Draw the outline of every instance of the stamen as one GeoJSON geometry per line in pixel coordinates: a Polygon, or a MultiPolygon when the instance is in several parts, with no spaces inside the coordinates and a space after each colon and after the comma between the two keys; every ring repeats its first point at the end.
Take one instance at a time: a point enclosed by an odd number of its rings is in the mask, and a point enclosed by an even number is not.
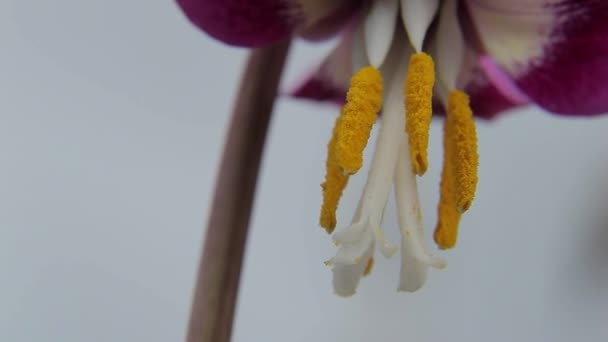
{"type": "Polygon", "coordinates": [[[458,230],[461,214],[456,210],[455,201],[455,197],[452,156],[453,158],[453,147],[450,140],[450,127],[447,117],[444,123],[444,157],[440,188],[440,198],[438,208],[438,222],[434,234],[434,240],[440,249],[448,249],[454,247],[457,239],[458,230]]]}
{"type": "Polygon", "coordinates": [[[350,175],[355,173],[362,167],[363,151],[369,138],[372,128],[382,104],[382,78],[379,71],[369,66],[361,69],[353,77],[347,95],[347,101],[336,121],[328,147],[325,182],[321,185],[323,190],[323,202],[320,217],[320,224],[328,233],[332,233],[336,226],[336,212],[339,201],[346,186],[350,175]]]}
{"type": "Polygon", "coordinates": [[[345,175],[336,163],[334,153],[337,136],[336,132],[337,132],[340,117],[338,117],[334,126],[331,139],[328,145],[328,154],[326,162],[326,170],[325,181],[321,185],[323,192],[323,201],[320,216],[320,226],[322,227],[329,233],[333,232],[337,224],[336,213],[339,201],[348,182],[349,176],[345,175]]]}
{"type": "Polygon", "coordinates": [[[477,142],[475,124],[469,104],[469,98],[463,91],[455,90],[450,93],[448,101],[448,112],[444,124],[444,163],[441,177],[440,194],[440,200],[438,208],[438,223],[434,235],[435,242],[442,249],[448,249],[454,247],[457,239],[458,227],[462,213],[470,207],[474,196],[478,178],[477,173],[478,161],[477,142]]]}
{"type": "Polygon", "coordinates": [[[362,166],[363,152],[369,138],[372,127],[376,120],[377,115],[382,105],[382,93],[383,89],[381,73],[378,70],[370,66],[361,69],[355,74],[351,80],[350,87],[347,94],[347,101],[342,110],[341,116],[338,120],[334,131],[335,141],[332,152],[336,163],[346,175],[355,174],[362,166]]]}
{"type": "Polygon", "coordinates": [[[450,94],[448,102],[448,121],[451,128],[450,138],[454,144],[453,159],[454,164],[455,200],[456,209],[460,212],[464,212],[470,208],[475,194],[478,178],[478,161],[477,138],[474,118],[469,103],[469,97],[464,92],[457,90],[453,90],[450,94]]]}
{"type": "Polygon", "coordinates": [[[348,182],[349,176],[343,174],[341,170],[335,165],[327,165],[325,181],[321,186],[323,190],[323,202],[320,217],[320,226],[324,228],[329,233],[333,232],[337,224],[336,213],[339,201],[348,182]]]}
{"type": "Polygon", "coordinates": [[[363,276],[366,276],[370,274],[372,270],[374,263],[374,259],[372,255],[369,260],[363,273],[363,276]]]}
{"type": "Polygon", "coordinates": [[[434,64],[432,58],[426,53],[421,52],[412,55],[410,59],[408,71],[404,89],[405,93],[406,121],[406,130],[408,138],[410,156],[413,172],[418,175],[423,175],[426,171],[428,167],[428,157],[427,153],[430,127],[432,112],[432,97],[435,78],[434,64]]]}

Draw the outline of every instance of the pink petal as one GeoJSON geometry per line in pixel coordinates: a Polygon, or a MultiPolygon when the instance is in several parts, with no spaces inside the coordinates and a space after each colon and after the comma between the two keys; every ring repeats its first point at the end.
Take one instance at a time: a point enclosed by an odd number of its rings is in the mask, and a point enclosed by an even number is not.
{"type": "Polygon", "coordinates": [[[531,102],[530,98],[519,88],[511,78],[494,60],[494,59],[488,56],[479,56],[479,64],[481,69],[499,93],[516,105],[523,105],[531,102]]]}
{"type": "Polygon", "coordinates": [[[263,46],[289,37],[295,33],[303,32],[312,37],[316,38],[336,32],[357,9],[362,1],[356,0],[224,0],[177,0],[178,4],[191,22],[211,36],[223,42],[231,45],[248,47],[263,46]]]}

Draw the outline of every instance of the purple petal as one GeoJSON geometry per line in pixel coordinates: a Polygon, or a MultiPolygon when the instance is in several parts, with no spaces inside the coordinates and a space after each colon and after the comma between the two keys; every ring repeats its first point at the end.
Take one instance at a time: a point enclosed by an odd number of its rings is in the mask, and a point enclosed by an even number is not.
{"type": "MultiPolygon", "coordinates": [[[[481,56],[469,46],[465,50],[463,61],[457,82],[457,87],[465,91],[470,96],[471,106],[475,116],[486,119],[491,119],[503,112],[530,103],[530,101],[515,84],[513,80],[492,59],[487,56],[481,56]]],[[[445,109],[439,101],[434,104],[434,113],[442,115],[445,114],[445,109]]],[[[469,34],[465,28],[465,35],[469,34]]]]}
{"type": "MultiPolygon", "coordinates": [[[[475,117],[486,119],[494,119],[500,114],[512,109],[529,104],[517,101],[507,96],[488,79],[482,70],[478,68],[473,75],[469,75],[471,78],[462,88],[470,97],[470,104],[475,117]]],[[[445,108],[443,103],[438,100],[438,96],[436,93],[433,102],[433,117],[445,115],[445,108]]]]}
{"type": "MultiPolygon", "coordinates": [[[[330,0],[329,3],[333,3],[335,7],[331,10],[324,10],[328,14],[308,25],[298,32],[299,36],[311,41],[316,41],[324,39],[340,31],[353,20],[354,20],[364,6],[364,0],[330,0]]],[[[318,0],[321,1],[328,1],[326,0],[318,0]]]]}
{"type": "Polygon", "coordinates": [[[498,89],[489,82],[483,86],[479,87],[472,85],[464,89],[470,95],[471,107],[475,116],[486,119],[494,119],[497,115],[518,107],[522,105],[522,103],[514,102],[511,98],[507,97],[498,89]]]}
{"type": "Polygon", "coordinates": [[[287,93],[292,97],[323,102],[331,102],[339,104],[344,104],[345,97],[353,71],[352,56],[353,40],[354,36],[353,31],[349,29],[343,35],[339,43],[318,68],[299,85],[293,90],[287,93]]]}
{"type": "Polygon", "coordinates": [[[499,93],[515,105],[522,105],[530,103],[531,99],[517,86],[513,80],[494,60],[494,59],[488,56],[480,56],[478,60],[481,69],[499,93]]]}
{"type": "Polygon", "coordinates": [[[176,0],[179,5],[191,22],[211,36],[230,45],[243,46],[259,46],[268,44],[288,37],[299,22],[303,21],[301,11],[296,1],[264,0],[253,1],[247,0],[176,0]]]}
{"type": "Polygon", "coordinates": [[[476,59],[468,63],[475,63],[475,67],[472,71],[471,78],[466,84],[465,91],[470,95],[472,108],[475,116],[487,119],[492,119],[497,115],[511,109],[526,105],[532,102],[515,83],[513,79],[498,66],[493,59],[487,56],[471,56],[476,59]]]}
{"type": "Polygon", "coordinates": [[[341,105],[345,104],[345,97],[347,88],[341,88],[331,84],[331,82],[313,76],[293,91],[289,93],[291,97],[310,100],[321,102],[329,102],[341,105]]]}
{"type": "Polygon", "coordinates": [[[555,7],[559,19],[564,23],[555,27],[552,36],[555,42],[546,47],[545,58],[534,68],[517,80],[517,84],[537,103],[549,111],[561,114],[582,115],[594,115],[608,113],[608,3],[601,0],[595,1],[569,1],[555,7]]]}
{"type": "MultiPolygon", "coordinates": [[[[515,81],[513,90],[519,90],[534,102],[547,110],[558,114],[577,115],[595,115],[608,112],[608,26],[608,2],[601,0],[515,0],[511,1],[493,0],[468,0],[467,4],[469,24],[476,28],[477,37],[470,37],[469,41],[479,42],[480,53],[489,55],[496,61],[499,67],[515,81]]],[[[497,110],[509,104],[517,105],[517,101],[508,98],[504,88],[490,73],[486,75],[493,85],[486,89],[476,87],[479,92],[478,100],[496,100],[497,92],[503,100],[491,105],[477,102],[488,109],[497,110]]]]}
{"type": "Polygon", "coordinates": [[[227,44],[246,47],[264,46],[289,37],[300,32],[307,32],[312,37],[316,38],[336,32],[355,11],[360,3],[358,0],[226,0],[177,0],[178,4],[191,22],[211,36],[227,44]]]}

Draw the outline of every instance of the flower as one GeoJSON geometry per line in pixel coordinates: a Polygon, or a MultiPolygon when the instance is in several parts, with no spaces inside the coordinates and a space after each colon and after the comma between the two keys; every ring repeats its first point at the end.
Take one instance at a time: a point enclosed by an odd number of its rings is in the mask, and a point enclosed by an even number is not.
{"type": "Polygon", "coordinates": [[[608,25],[603,18],[608,12],[608,5],[600,0],[575,1],[571,0],[386,0],[357,1],[353,0],[177,0],[189,19],[208,34],[226,43],[241,46],[262,46],[297,35],[310,39],[319,39],[340,31],[343,39],[312,76],[291,94],[295,97],[343,103],[328,148],[320,225],[332,234],[337,224],[336,212],[340,198],[350,176],[358,172],[363,163],[362,154],[379,111],[383,117],[367,181],[351,224],[335,233],[333,239],[339,248],[335,256],[326,262],[333,269],[335,293],[342,296],[354,295],[361,277],[371,271],[375,246],[388,258],[398,249],[385,240],[381,226],[386,202],[392,186],[395,192],[401,236],[401,272],[398,290],[415,291],[424,284],[429,267],[444,268],[446,261],[432,255],[424,242],[422,216],[418,201],[416,179],[424,174],[428,166],[427,156],[428,134],[433,109],[444,112],[444,161],[441,178],[437,226],[433,237],[441,250],[455,246],[460,216],[471,207],[477,184],[477,142],[473,115],[488,118],[515,107],[534,103],[555,114],[592,115],[608,112],[608,67],[604,65],[608,52],[608,25]]]}

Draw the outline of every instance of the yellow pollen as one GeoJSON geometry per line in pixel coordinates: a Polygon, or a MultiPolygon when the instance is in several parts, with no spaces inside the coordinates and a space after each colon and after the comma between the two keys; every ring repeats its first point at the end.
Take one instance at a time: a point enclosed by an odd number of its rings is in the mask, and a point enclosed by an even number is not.
{"type": "Polygon", "coordinates": [[[352,77],[345,104],[338,120],[334,131],[335,141],[332,153],[336,164],[341,168],[344,173],[349,175],[355,173],[361,168],[363,161],[363,151],[366,145],[370,135],[371,129],[376,120],[377,116],[382,104],[382,95],[383,89],[381,73],[370,65],[361,69],[352,77]]]}
{"type": "Polygon", "coordinates": [[[336,213],[339,201],[348,182],[349,176],[344,174],[335,161],[334,153],[333,153],[336,141],[336,132],[340,118],[339,116],[334,127],[332,137],[328,145],[328,154],[326,164],[326,170],[325,181],[321,184],[323,197],[323,201],[320,216],[320,226],[324,228],[328,233],[332,233],[337,224],[336,213]]]}
{"type": "Polygon", "coordinates": [[[406,130],[408,137],[410,158],[412,164],[413,172],[418,175],[423,175],[426,171],[428,167],[428,156],[427,152],[432,111],[432,97],[435,78],[434,64],[432,58],[426,53],[420,52],[411,56],[404,89],[406,114],[406,130]]]}
{"type": "Polygon", "coordinates": [[[453,153],[449,139],[449,129],[447,119],[444,124],[444,157],[440,188],[440,198],[438,208],[438,222],[434,234],[434,240],[440,249],[448,249],[454,247],[457,239],[458,229],[461,215],[456,209],[455,202],[455,198],[452,156],[453,153]]]}
{"type": "Polygon", "coordinates": [[[323,190],[323,201],[320,216],[320,225],[329,233],[333,232],[337,224],[336,213],[339,201],[346,186],[350,175],[355,173],[361,168],[363,160],[363,151],[369,138],[371,130],[382,104],[382,78],[379,71],[372,67],[363,67],[353,77],[347,94],[346,103],[343,107],[339,116],[336,121],[328,147],[328,154],[326,164],[326,174],[324,183],[321,185],[323,190]]]}
{"type": "Polygon", "coordinates": [[[368,262],[364,271],[363,276],[366,276],[370,274],[372,270],[374,263],[374,258],[372,257],[371,256],[368,262]]]}
{"type": "Polygon", "coordinates": [[[477,142],[475,124],[469,104],[468,96],[463,91],[455,90],[450,93],[448,101],[448,112],[444,124],[444,161],[441,178],[440,193],[440,199],[438,207],[438,221],[434,236],[435,241],[441,249],[453,248],[457,240],[458,228],[462,213],[470,207],[474,196],[478,177],[477,173],[478,161],[477,142]]]}
{"type": "Polygon", "coordinates": [[[455,201],[456,209],[460,212],[464,212],[470,208],[474,197],[478,180],[478,160],[477,139],[475,123],[469,103],[469,97],[463,92],[458,90],[454,90],[449,94],[447,119],[450,126],[450,139],[454,145],[453,156],[453,161],[455,189],[455,201]]]}
{"type": "Polygon", "coordinates": [[[320,217],[320,224],[328,233],[332,233],[337,224],[336,213],[339,201],[348,182],[349,176],[343,174],[338,167],[334,166],[335,167],[328,167],[325,181],[322,185],[323,193],[323,202],[320,217]]]}

